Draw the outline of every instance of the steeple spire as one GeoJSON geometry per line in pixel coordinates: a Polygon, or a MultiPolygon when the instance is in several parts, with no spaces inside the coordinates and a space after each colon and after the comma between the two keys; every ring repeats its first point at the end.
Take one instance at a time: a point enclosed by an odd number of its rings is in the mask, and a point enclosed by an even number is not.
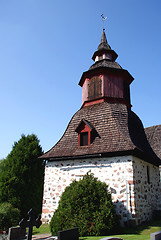
{"type": "Polygon", "coordinates": [[[113,51],[107,41],[106,35],[104,30],[106,29],[103,29],[103,30],[100,43],[98,47],[96,52],[94,53],[92,58],[95,62],[103,59],[106,59],[110,61],[115,61],[117,57],[118,56],[114,50],[113,51]]]}
{"type": "Polygon", "coordinates": [[[111,48],[107,42],[106,34],[105,33],[103,28],[102,36],[101,37],[101,41],[97,49],[98,50],[107,49],[107,50],[111,49],[111,48]]]}
{"type": "Polygon", "coordinates": [[[101,43],[107,43],[107,40],[106,35],[104,31],[105,30],[104,28],[102,34],[101,39],[101,43]]]}

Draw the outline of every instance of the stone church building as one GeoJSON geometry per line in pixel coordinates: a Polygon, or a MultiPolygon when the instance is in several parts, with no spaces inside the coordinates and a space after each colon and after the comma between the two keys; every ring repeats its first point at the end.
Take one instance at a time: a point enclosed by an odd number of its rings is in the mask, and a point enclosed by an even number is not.
{"type": "Polygon", "coordinates": [[[159,165],[161,165],[161,125],[144,129],[141,121],[137,115],[131,110],[130,91],[130,85],[134,79],[127,70],[123,69],[116,61],[118,55],[108,44],[104,30],[103,31],[101,41],[96,51],[93,55],[94,64],[87,71],[82,74],[79,84],[82,88],[82,106],[74,115],[71,119],[64,134],[55,146],[40,157],[46,161],[42,213],[42,218],[43,222],[49,222],[56,208],[57,209],[61,194],[65,189],[74,179],[79,180],[85,174],[90,171],[100,180],[108,184],[117,213],[120,217],[122,226],[127,223],[138,224],[151,218],[153,210],[157,210],[159,206],[160,188],[160,182],[159,165]]]}

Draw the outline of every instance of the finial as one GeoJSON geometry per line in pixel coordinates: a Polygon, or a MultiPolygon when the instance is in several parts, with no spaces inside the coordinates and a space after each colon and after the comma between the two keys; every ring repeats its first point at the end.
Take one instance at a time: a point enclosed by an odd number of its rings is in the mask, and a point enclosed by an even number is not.
{"type": "Polygon", "coordinates": [[[108,18],[103,16],[105,15],[101,14],[102,19],[102,23],[103,31],[105,30],[104,25],[104,21],[108,18]]]}

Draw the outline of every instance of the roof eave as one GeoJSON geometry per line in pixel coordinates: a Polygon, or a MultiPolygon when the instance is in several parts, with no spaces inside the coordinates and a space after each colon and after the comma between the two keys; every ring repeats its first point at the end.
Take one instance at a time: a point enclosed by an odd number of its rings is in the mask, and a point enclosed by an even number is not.
{"type": "Polygon", "coordinates": [[[143,160],[156,166],[157,166],[161,165],[161,160],[158,158],[153,158],[153,157],[148,155],[140,150],[136,148],[134,149],[122,151],[105,152],[101,153],[93,154],[77,155],[69,156],[60,156],[46,157],[44,156],[45,154],[38,158],[44,159],[42,160],[53,161],[61,161],[68,160],[83,159],[94,158],[103,157],[124,156],[131,155],[139,158],[143,160]]]}
{"type": "Polygon", "coordinates": [[[160,159],[156,156],[155,158],[152,156],[148,154],[147,154],[139,149],[135,148],[133,151],[133,156],[137,157],[143,160],[156,166],[157,166],[161,165],[161,159],[160,159]]]}
{"type": "Polygon", "coordinates": [[[43,157],[43,155],[39,158],[43,158],[44,160],[53,161],[69,160],[72,159],[72,160],[77,159],[93,158],[100,157],[107,157],[120,156],[129,155],[133,155],[133,150],[125,150],[127,151],[107,152],[106,152],[94,154],[77,155],[69,156],[62,156],[58,157],[60,156],[50,157],[52,156],[48,157],[43,157]]]}
{"type": "Polygon", "coordinates": [[[130,85],[131,83],[134,79],[132,76],[127,70],[123,69],[112,68],[104,67],[96,67],[98,68],[91,69],[87,71],[83,72],[83,73],[80,80],[78,84],[79,85],[82,87],[85,80],[85,78],[91,77],[91,75],[95,74],[97,72],[98,74],[102,72],[100,71],[103,70],[107,72],[123,73],[125,75],[126,79],[129,83],[130,85]]]}
{"type": "Polygon", "coordinates": [[[104,53],[110,53],[112,56],[112,60],[115,61],[117,59],[118,55],[114,50],[106,49],[103,48],[103,49],[95,51],[92,57],[92,60],[95,61],[95,57],[100,55],[104,53]]]}

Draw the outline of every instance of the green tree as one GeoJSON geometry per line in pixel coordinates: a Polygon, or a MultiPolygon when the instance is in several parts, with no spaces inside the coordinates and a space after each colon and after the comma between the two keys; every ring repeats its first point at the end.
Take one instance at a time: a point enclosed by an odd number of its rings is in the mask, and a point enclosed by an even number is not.
{"type": "Polygon", "coordinates": [[[87,173],[82,180],[78,181],[74,181],[66,188],[61,197],[60,202],[58,208],[55,212],[50,223],[50,229],[52,234],[55,235],[58,231],[74,227],[78,227],[79,229],[80,236],[99,235],[106,235],[111,233],[114,228],[119,226],[115,213],[114,206],[113,206],[110,193],[108,191],[108,186],[104,183],[100,181],[91,174],[87,173]]]}
{"type": "Polygon", "coordinates": [[[10,227],[18,225],[20,218],[20,210],[16,208],[13,208],[11,204],[9,203],[3,203],[1,204],[0,205],[0,233],[2,233],[2,231],[8,231],[8,230],[10,227]]]}
{"type": "Polygon", "coordinates": [[[39,145],[39,141],[37,137],[33,134],[31,135],[22,135],[20,140],[14,143],[13,148],[9,155],[5,159],[0,162],[0,203],[6,202],[11,203],[13,207],[20,208],[21,216],[27,215],[26,214],[31,207],[38,213],[42,212],[41,211],[42,197],[43,186],[44,170],[44,163],[41,159],[37,158],[43,154],[41,146],[39,145]]]}

